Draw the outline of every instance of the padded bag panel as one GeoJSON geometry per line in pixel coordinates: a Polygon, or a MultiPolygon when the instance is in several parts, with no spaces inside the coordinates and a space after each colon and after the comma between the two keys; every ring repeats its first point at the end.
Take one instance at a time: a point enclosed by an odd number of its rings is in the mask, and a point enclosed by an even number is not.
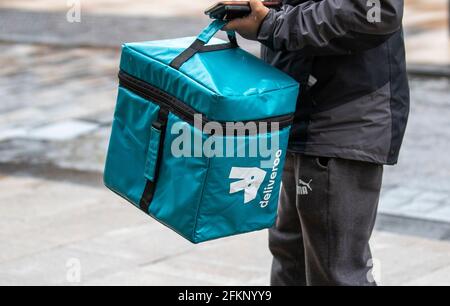
{"type": "Polygon", "coordinates": [[[188,38],[166,41],[128,44],[124,45],[121,62],[120,85],[104,177],[106,186],[187,239],[195,243],[269,227],[275,222],[278,195],[291,122],[297,99],[298,84],[288,76],[238,48],[228,45],[224,48],[222,41],[211,39],[222,24],[215,22],[196,38],[188,38]],[[245,158],[205,156],[206,152],[197,157],[193,154],[195,149],[201,149],[208,136],[194,126],[191,118],[198,113],[202,113],[205,121],[232,121],[236,122],[258,120],[265,122],[279,122],[283,127],[281,131],[263,132],[249,136],[227,136],[226,139],[244,139],[243,146],[248,148],[250,140],[267,140],[270,144],[275,136],[279,136],[281,153],[277,162],[276,174],[270,164],[265,168],[261,166],[262,156],[245,158]],[[174,146],[178,145],[180,126],[191,138],[188,156],[176,156],[174,146]],[[257,189],[251,184],[255,174],[259,177],[257,189]],[[193,40],[200,48],[193,51],[185,49],[193,46],[193,40]],[[195,143],[194,136],[202,140],[201,144],[195,143]],[[250,184],[252,188],[244,188],[242,182],[250,184]],[[210,47],[206,53],[203,48],[208,42],[210,47]],[[180,62],[180,54],[187,57],[180,62]],[[255,171],[249,177],[247,171],[255,171]],[[266,198],[270,186],[270,198],[266,198]]]}
{"type": "MultiPolygon", "coordinates": [[[[273,165],[275,160],[266,159],[260,157],[231,158],[223,157],[215,157],[211,159],[199,212],[195,237],[196,241],[202,241],[271,227],[276,220],[279,194],[282,173],[289,135],[290,128],[286,128],[276,133],[279,138],[279,148],[283,153],[277,160],[274,173],[273,165]],[[264,175],[264,179],[259,186],[255,186],[257,190],[256,197],[249,195],[246,200],[244,191],[230,192],[231,184],[238,183],[239,179],[230,178],[232,168],[252,168],[256,175],[264,175]],[[262,168],[260,163],[265,160],[270,167],[262,168]],[[266,203],[264,199],[265,194],[270,194],[270,198],[266,203]],[[271,192],[264,193],[265,188],[271,192]]],[[[236,146],[243,146],[248,153],[251,138],[255,141],[262,141],[262,137],[270,145],[274,135],[269,133],[264,135],[241,137],[239,141],[233,136],[236,146]]],[[[258,182],[250,180],[248,184],[254,184],[258,182]]],[[[272,151],[274,157],[276,152],[272,151]]]]}
{"type": "MultiPolygon", "coordinates": [[[[295,112],[295,103],[292,103],[292,97],[297,97],[299,88],[297,82],[287,75],[265,63],[249,53],[239,48],[233,48],[212,52],[198,52],[177,70],[169,66],[172,61],[194,42],[197,38],[183,38],[174,40],[125,44],[123,48],[121,63],[121,69],[129,74],[147,82],[183,101],[210,119],[220,121],[230,121],[253,120],[285,115],[295,112]]],[[[222,44],[223,41],[211,38],[217,30],[217,24],[208,35],[202,34],[196,40],[201,37],[212,45],[222,44]]]]}
{"type": "MultiPolygon", "coordinates": [[[[172,147],[178,143],[174,140],[179,137],[175,130],[183,129],[193,139],[195,133],[199,137],[204,139],[205,137],[201,132],[171,113],[169,117],[163,151],[157,186],[154,197],[149,209],[150,214],[165,224],[170,224],[171,227],[191,241],[193,238],[197,215],[205,182],[209,164],[209,160],[204,157],[183,157],[177,158],[172,156],[172,147]],[[174,133],[169,132],[173,129],[174,133]]],[[[193,148],[192,146],[190,156],[193,156],[193,148]]]]}
{"type": "Polygon", "coordinates": [[[113,122],[109,148],[104,175],[104,182],[107,187],[118,193],[132,203],[137,206],[144,190],[146,182],[146,178],[144,173],[151,131],[151,124],[156,118],[159,108],[156,104],[154,104],[123,88],[119,88],[117,102],[113,122]]]}

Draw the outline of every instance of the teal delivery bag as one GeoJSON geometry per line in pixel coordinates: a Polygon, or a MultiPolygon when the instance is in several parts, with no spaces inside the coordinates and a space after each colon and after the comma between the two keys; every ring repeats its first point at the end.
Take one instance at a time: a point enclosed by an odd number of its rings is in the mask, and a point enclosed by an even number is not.
{"type": "Polygon", "coordinates": [[[152,217],[194,243],[269,228],[276,220],[281,179],[291,126],[298,96],[299,84],[289,76],[239,48],[234,33],[228,33],[229,43],[213,37],[226,24],[221,21],[215,21],[197,37],[125,44],[122,49],[119,78],[120,83],[103,181],[107,187],[152,217]]]}

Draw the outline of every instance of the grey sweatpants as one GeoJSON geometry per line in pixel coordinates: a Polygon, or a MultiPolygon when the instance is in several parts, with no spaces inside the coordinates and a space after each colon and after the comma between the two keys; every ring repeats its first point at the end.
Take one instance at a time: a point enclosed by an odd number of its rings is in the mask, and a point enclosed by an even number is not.
{"type": "Polygon", "coordinates": [[[275,226],[269,231],[269,245],[273,258],[271,285],[375,285],[371,275],[371,254],[369,242],[375,222],[384,166],[362,162],[331,158],[332,159],[310,157],[298,154],[288,153],[284,172],[278,219],[275,226]]]}

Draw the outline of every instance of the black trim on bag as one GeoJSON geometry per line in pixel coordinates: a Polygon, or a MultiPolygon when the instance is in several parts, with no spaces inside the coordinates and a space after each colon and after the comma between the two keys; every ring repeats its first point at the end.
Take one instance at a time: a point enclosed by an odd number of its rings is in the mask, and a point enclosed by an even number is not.
{"type": "Polygon", "coordinates": [[[181,66],[196,54],[205,44],[203,41],[197,39],[197,40],[193,41],[195,42],[185,50],[179,55],[170,63],[170,67],[171,67],[178,70],[181,66]]]}
{"type": "Polygon", "coordinates": [[[164,141],[169,113],[165,109],[161,108],[158,113],[158,117],[156,121],[152,123],[153,128],[157,129],[161,132],[157,158],[155,168],[155,175],[153,181],[147,180],[145,188],[139,204],[140,208],[146,213],[149,214],[149,208],[153,198],[159,173],[160,163],[161,163],[164,141]]]}
{"type": "MultiPolygon", "coordinates": [[[[157,88],[139,79],[134,77],[123,71],[119,71],[120,86],[131,91],[140,96],[157,104],[162,108],[169,112],[173,113],[181,119],[194,126],[194,115],[199,113],[189,106],[176,98],[157,88]]],[[[294,115],[283,115],[285,116],[280,116],[263,119],[255,120],[240,121],[245,125],[247,123],[252,122],[256,123],[257,129],[256,133],[259,134],[260,132],[258,123],[268,123],[266,134],[271,132],[271,122],[279,122],[279,131],[293,124],[294,115]]],[[[203,115],[202,120],[203,126],[210,122],[216,122],[220,124],[225,132],[227,122],[221,122],[210,120],[203,115]]]]}
{"type": "Polygon", "coordinates": [[[225,44],[207,45],[206,45],[199,50],[199,53],[212,52],[216,51],[220,51],[230,49],[239,47],[236,45],[238,44],[234,45],[233,43],[223,43],[225,44]]]}
{"type": "Polygon", "coordinates": [[[178,70],[185,63],[197,53],[223,50],[237,48],[238,46],[236,37],[232,35],[228,35],[230,43],[221,44],[215,45],[206,45],[206,43],[201,40],[197,39],[185,50],[179,55],[170,63],[170,67],[178,70]]]}

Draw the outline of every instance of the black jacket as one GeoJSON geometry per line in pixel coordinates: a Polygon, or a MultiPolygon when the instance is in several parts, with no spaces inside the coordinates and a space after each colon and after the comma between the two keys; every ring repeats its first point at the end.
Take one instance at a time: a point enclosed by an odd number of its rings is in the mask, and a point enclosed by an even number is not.
{"type": "Polygon", "coordinates": [[[402,28],[403,0],[325,0],[303,1],[296,1],[285,1],[281,11],[271,10],[261,26],[258,39],[264,46],[262,52],[263,59],[289,74],[301,83],[302,87],[298,102],[295,123],[291,133],[290,150],[310,155],[333,157],[365,161],[381,164],[396,164],[406,126],[409,110],[409,89],[406,71],[404,42],[402,28]]]}

